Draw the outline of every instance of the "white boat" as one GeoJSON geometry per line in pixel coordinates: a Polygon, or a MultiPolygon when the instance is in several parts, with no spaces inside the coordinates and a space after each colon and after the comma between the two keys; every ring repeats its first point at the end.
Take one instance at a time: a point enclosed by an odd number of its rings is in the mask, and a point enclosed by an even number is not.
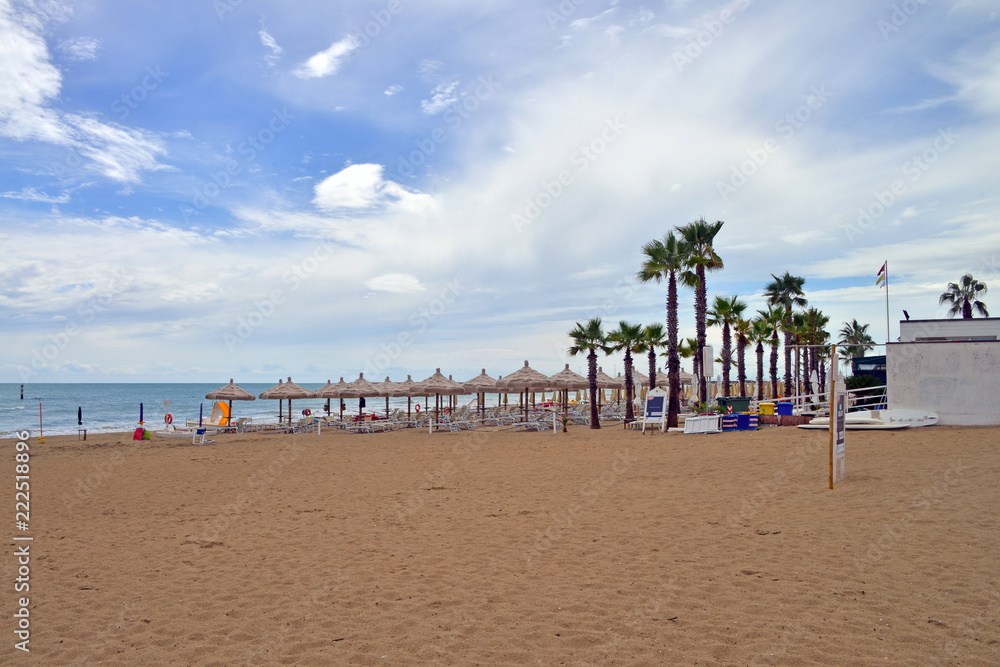
{"type": "MultiPolygon", "coordinates": [[[[868,410],[848,413],[845,418],[845,426],[847,430],[889,430],[934,425],[938,423],[938,417],[936,413],[916,410],[894,409],[887,410],[868,410]]],[[[815,417],[807,424],[799,425],[799,428],[810,429],[828,429],[830,424],[829,417],[815,417]]]]}

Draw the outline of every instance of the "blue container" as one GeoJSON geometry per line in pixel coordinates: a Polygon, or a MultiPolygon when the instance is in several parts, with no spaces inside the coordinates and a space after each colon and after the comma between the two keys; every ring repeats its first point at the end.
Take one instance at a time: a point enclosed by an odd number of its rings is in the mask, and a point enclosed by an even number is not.
{"type": "Polygon", "coordinates": [[[777,414],[781,416],[791,416],[793,413],[793,404],[790,402],[778,402],[777,405],[777,414]]]}
{"type": "Polygon", "coordinates": [[[721,422],[722,420],[722,431],[733,431],[738,429],[738,415],[730,415],[728,416],[723,416],[721,422]]]}
{"type": "Polygon", "coordinates": [[[736,416],[737,418],[737,430],[756,430],[758,427],[758,415],[754,414],[740,414],[736,416]]]}

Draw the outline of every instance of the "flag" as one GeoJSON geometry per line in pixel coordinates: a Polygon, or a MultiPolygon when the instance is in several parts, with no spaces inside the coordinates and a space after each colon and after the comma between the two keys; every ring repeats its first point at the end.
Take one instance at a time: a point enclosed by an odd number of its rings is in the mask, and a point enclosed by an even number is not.
{"type": "Polygon", "coordinates": [[[882,265],[877,275],[876,285],[880,286],[884,285],[886,278],[886,270],[887,262],[882,265]]]}

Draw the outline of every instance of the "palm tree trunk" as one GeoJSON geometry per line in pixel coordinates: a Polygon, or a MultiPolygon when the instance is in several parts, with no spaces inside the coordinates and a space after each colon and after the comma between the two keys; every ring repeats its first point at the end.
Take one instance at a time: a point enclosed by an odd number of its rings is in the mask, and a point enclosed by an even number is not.
{"type": "Polygon", "coordinates": [[[669,388],[667,428],[678,427],[678,417],[680,410],[680,391],[679,370],[680,362],[678,350],[678,339],[679,331],[676,274],[671,270],[668,281],[667,310],[668,357],[668,368],[669,388]]]}
{"type": "Polygon", "coordinates": [[[741,336],[737,336],[737,371],[739,387],[739,397],[746,397],[746,389],[745,385],[746,381],[745,352],[745,347],[741,336]]]}
{"type": "MultiPolygon", "coordinates": [[[[776,399],[779,393],[778,390],[778,334],[775,332],[772,338],[770,360],[770,371],[769,373],[771,381],[771,399],[776,399]]],[[[789,362],[789,360],[786,360],[786,369],[789,362]]]]}
{"type": "MultiPolygon", "coordinates": [[[[792,395],[792,373],[793,373],[791,357],[792,353],[791,344],[792,346],[792,334],[786,330],[784,333],[784,362],[785,366],[784,381],[784,394],[787,396],[792,395]]],[[[790,315],[786,320],[786,324],[790,324],[791,320],[790,315]]]]}
{"type": "Polygon", "coordinates": [[[726,322],[723,326],[721,359],[723,368],[723,384],[722,393],[723,397],[730,397],[730,379],[731,361],[732,350],[731,352],[732,339],[730,327],[726,322]]]}
{"type": "Polygon", "coordinates": [[[764,375],[763,363],[764,349],[762,341],[758,341],[756,348],[756,355],[757,373],[756,377],[757,391],[757,400],[762,401],[764,397],[763,393],[764,375]]]}
{"type": "Polygon", "coordinates": [[[656,386],[656,375],[657,371],[656,364],[656,355],[655,350],[651,347],[648,353],[648,363],[650,375],[650,391],[656,386]]]}
{"type": "MultiPolygon", "coordinates": [[[[699,368],[703,368],[703,359],[706,340],[707,294],[705,282],[705,270],[704,265],[699,264],[696,269],[698,283],[695,290],[696,300],[695,306],[696,314],[696,344],[697,350],[696,354],[699,361],[699,368]]],[[[699,374],[699,402],[707,404],[707,382],[703,372],[699,374]]]]}
{"type": "Polygon", "coordinates": [[[590,387],[590,397],[591,429],[599,429],[600,427],[597,403],[597,355],[595,350],[591,349],[588,356],[588,376],[590,387]]]}
{"type": "Polygon", "coordinates": [[[634,420],[633,399],[633,371],[631,351],[627,346],[625,349],[625,361],[624,365],[625,371],[625,392],[626,403],[625,421],[629,422],[634,420]]]}

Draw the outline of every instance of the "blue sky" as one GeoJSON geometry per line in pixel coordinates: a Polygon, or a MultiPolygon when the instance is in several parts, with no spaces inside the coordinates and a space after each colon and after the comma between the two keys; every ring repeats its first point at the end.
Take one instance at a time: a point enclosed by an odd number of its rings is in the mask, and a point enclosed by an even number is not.
{"type": "MultiPolygon", "coordinates": [[[[680,1],[286,2],[231,0],[121,3],[0,0],[0,329],[0,381],[266,381],[289,375],[303,382],[356,377],[424,378],[437,367],[463,381],[479,373],[508,374],[528,359],[541,372],[583,368],[583,359],[566,357],[567,331],[589,317],[647,323],[664,320],[664,286],[636,284],[642,244],[698,217],[726,222],[716,244],[727,268],[708,278],[709,296],[737,294],[756,309],[771,273],[804,275],[809,302],[830,315],[833,330],[852,317],[868,323],[877,340],[885,339],[885,293],[874,285],[875,273],[889,260],[891,319],[942,317],[936,296],[967,270],[989,284],[1000,283],[1000,122],[1000,10],[993,1],[907,2],[680,1]]],[[[691,292],[682,292],[682,337],[694,334],[691,292]]],[[[601,363],[621,370],[620,356],[601,363]]]]}

